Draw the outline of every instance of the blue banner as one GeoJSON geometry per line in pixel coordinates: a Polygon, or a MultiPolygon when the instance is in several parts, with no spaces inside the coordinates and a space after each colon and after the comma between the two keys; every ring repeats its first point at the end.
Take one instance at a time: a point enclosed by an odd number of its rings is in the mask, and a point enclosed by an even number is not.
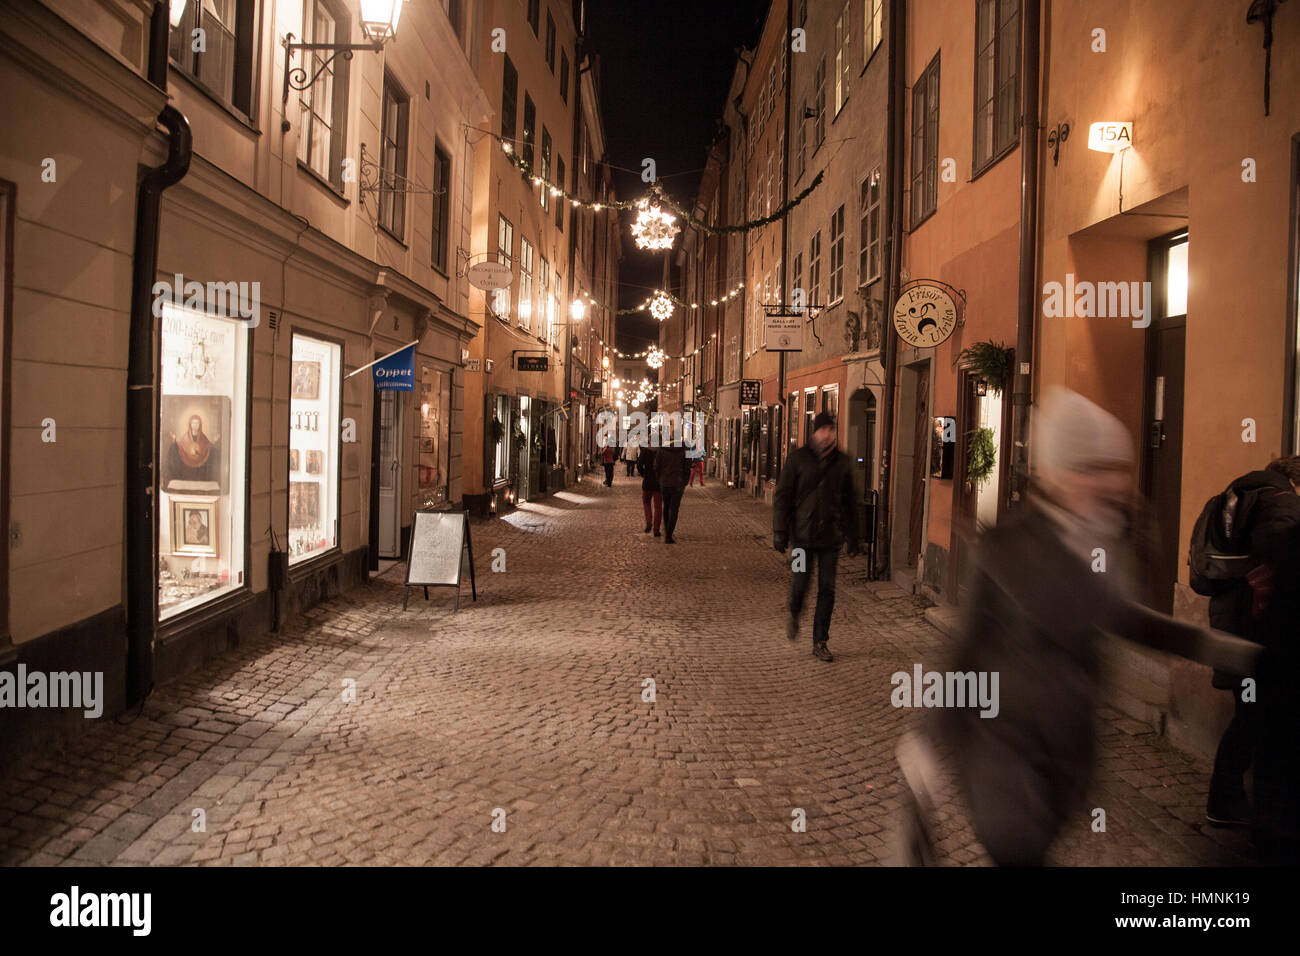
{"type": "Polygon", "coordinates": [[[413,391],[415,345],[413,344],[373,364],[373,371],[376,390],[396,390],[413,391]]]}

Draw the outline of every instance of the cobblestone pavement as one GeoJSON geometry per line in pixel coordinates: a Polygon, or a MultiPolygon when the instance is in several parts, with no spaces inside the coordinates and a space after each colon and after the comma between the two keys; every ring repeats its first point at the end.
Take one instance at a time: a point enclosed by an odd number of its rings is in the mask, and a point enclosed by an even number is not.
{"type": "MultiPolygon", "coordinates": [[[[591,479],[502,519],[473,525],[480,595],[453,614],[450,591],[412,594],[411,611],[401,612],[401,567],[154,693],[134,722],[100,721],[62,747],[14,767],[0,783],[0,862],[7,864],[612,864],[866,864],[891,862],[901,784],[892,750],[916,714],[890,705],[891,673],[939,662],[945,639],[922,619],[923,603],[893,586],[867,583],[863,558],[844,558],[832,632],[833,665],[811,657],[810,607],[797,646],[784,640],[781,612],[789,565],[770,548],[770,510],[714,483],[687,491],[676,546],[642,533],[638,482],[619,474],[612,490],[591,479]],[[496,548],[504,550],[505,573],[489,570],[496,548]],[[355,702],[342,699],[346,679],[355,680],[355,702]],[[793,829],[797,809],[806,815],[806,833],[793,829]],[[643,701],[646,680],[654,680],[654,702],[643,701]]],[[[1060,839],[1051,859],[1060,865],[1245,863],[1242,835],[1204,827],[1201,818],[1209,769],[1119,713],[1102,712],[1103,758],[1090,804],[1107,810],[1107,832],[1093,833],[1086,814],[1060,839]]],[[[944,864],[988,863],[956,800],[942,808],[936,837],[944,864]]]]}

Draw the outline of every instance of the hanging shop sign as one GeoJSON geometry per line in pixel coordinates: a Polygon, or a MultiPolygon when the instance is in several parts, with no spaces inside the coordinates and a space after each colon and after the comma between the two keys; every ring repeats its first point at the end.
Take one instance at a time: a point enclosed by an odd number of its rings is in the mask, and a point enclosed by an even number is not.
{"type": "Polygon", "coordinates": [[[511,266],[506,263],[494,261],[484,261],[471,265],[468,269],[466,275],[472,286],[484,291],[494,291],[506,288],[511,285],[513,275],[511,266]]]}
{"type": "Polygon", "coordinates": [[[414,391],[414,367],[415,345],[411,344],[375,362],[373,366],[374,383],[377,390],[391,390],[414,391]]]}
{"type": "Polygon", "coordinates": [[[787,309],[780,309],[764,314],[764,349],[770,352],[803,351],[803,329],[806,319],[804,315],[787,309]]]}
{"type": "Polygon", "coordinates": [[[740,406],[758,406],[761,402],[761,386],[762,384],[760,380],[742,380],[740,384],[740,406]]]}
{"type": "Polygon", "coordinates": [[[940,345],[951,336],[957,325],[958,308],[952,296],[941,284],[922,281],[903,291],[893,310],[894,327],[901,340],[913,348],[930,348],[940,345]]]}
{"type": "Polygon", "coordinates": [[[549,357],[544,355],[517,355],[515,358],[517,371],[540,372],[545,372],[549,370],[549,357]]]}

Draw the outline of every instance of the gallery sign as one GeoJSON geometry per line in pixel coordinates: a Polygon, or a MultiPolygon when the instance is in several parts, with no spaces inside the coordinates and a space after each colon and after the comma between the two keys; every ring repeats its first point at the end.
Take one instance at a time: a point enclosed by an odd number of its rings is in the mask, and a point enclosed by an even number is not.
{"type": "Polygon", "coordinates": [[[893,314],[894,327],[901,340],[913,348],[930,348],[938,346],[948,339],[956,328],[958,312],[957,305],[947,290],[938,283],[921,281],[903,291],[894,307],[893,314]]]}
{"type": "Polygon", "coordinates": [[[760,380],[742,380],[740,384],[740,406],[755,406],[761,404],[761,386],[762,384],[760,380]]]}
{"type": "Polygon", "coordinates": [[[516,357],[516,370],[520,371],[539,372],[544,372],[549,370],[549,357],[544,355],[522,355],[516,357]]]}
{"type": "Polygon", "coordinates": [[[764,348],[768,351],[802,351],[804,315],[783,311],[764,314],[764,348]]]}
{"type": "Polygon", "coordinates": [[[413,391],[415,346],[412,344],[375,362],[372,368],[376,390],[394,390],[413,391]]]}

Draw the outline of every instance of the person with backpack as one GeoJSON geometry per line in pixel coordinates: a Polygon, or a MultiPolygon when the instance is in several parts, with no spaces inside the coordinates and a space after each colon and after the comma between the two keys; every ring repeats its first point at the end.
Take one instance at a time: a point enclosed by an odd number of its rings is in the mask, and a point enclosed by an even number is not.
{"type": "Polygon", "coordinates": [[[847,539],[849,555],[859,554],[857,500],[849,457],[838,449],[836,423],[833,416],[823,411],[814,418],[812,440],[791,455],[781,474],[775,493],[773,516],[774,548],[783,553],[790,544],[804,551],[801,561],[796,559],[789,598],[788,640],[794,641],[798,638],[799,619],[811,579],[811,563],[817,564],[818,587],[813,626],[813,655],[828,663],[834,659],[828,648],[829,626],[835,600],[836,573],[840,551],[847,539]]]}
{"type": "MultiPolygon", "coordinates": [[[[1293,565],[1300,546],[1300,455],[1276,459],[1265,468],[1242,475],[1206,503],[1192,533],[1188,559],[1190,584],[1195,592],[1210,597],[1209,617],[1212,628],[1246,638],[1266,647],[1282,644],[1297,625],[1294,614],[1284,609],[1296,603],[1300,585],[1293,565]]],[[[1252,817],[1243,780],[1255,759],[1267,712],[1259,695],[1246,692],[1245,675],[1215,670],[1213,685],[1234,693],[1234,714],[1217,747],[1206,809],[1206,820],[1217,826],[1243,825],[1252,817]]]]}

